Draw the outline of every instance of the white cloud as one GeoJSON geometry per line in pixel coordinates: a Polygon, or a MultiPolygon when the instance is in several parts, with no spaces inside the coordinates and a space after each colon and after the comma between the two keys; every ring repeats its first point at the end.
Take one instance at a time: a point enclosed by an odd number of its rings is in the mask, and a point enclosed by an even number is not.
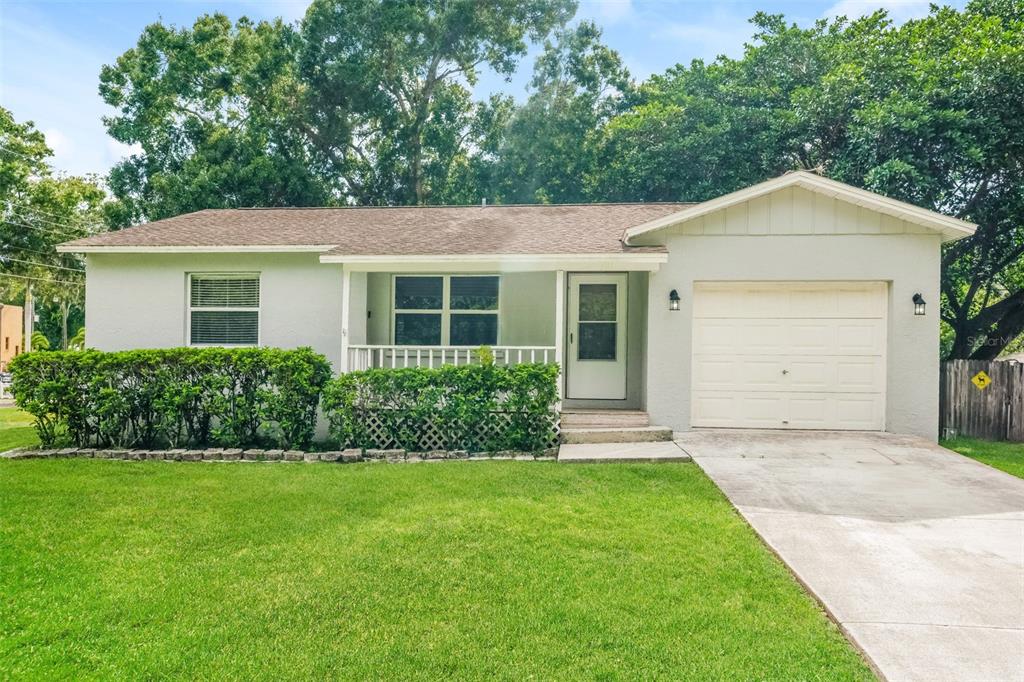
{"type": "Polygon", "coordinates": [[[248,0],[247,4],[251,4],[255,7],[259,9],[261,13],[270,18],[279,16],[287,22],[293,22],[298,21],[304,18],[306,11],[311,3],[311,0],[248,0]]]}
{"type": "Polygon", "coordinates": [[[59,158],[70,154],[73,150],[73,145],[66,135],[56,128],[49,128],[42,131],[45,137],[47,146],[53,151],[55,156],[59,158]]]}
{"type": "Polygon", "coordinates": [[[590,0],[583,3],[580,9],[580,14],[593,18],[601,25],[613,24],[624,20],[632,16],[634,8],[631,0],[590,0]]]}
{"type": "Polygon", "coordinates": [[[871,14],[879,9],[886,9],[890,18],[895,24],[902,24],[908,20],[922,17],[928,15],[931,0],[840,0],[823,13],[823,17],[832,18],[844,16],[852,20],[871,14]]]}
{"type": "Polygon", "coordinates": [[[107,138],[107,154],[111,165],[116,163],[129,156],[143,153],[143,148],[139,143],[125,144],[117,140],[111,138],[107,138]]]}
{"type": "Polygon", "coordinates": [[[655,27],[650,37],[655,41],[672,43],[675,51],[710,61],[721,55],[737,57],[742,54],[744,45],[752,37],[753,29],[745,17],[723,12],[716,12],[711,15],[685,21],[665,22],[655,27]]]}

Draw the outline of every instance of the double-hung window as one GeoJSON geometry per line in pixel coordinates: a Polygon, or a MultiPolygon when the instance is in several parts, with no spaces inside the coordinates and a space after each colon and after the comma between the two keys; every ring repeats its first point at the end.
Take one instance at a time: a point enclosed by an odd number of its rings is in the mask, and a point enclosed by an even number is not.
{"type": "Polygon", "coordinates": [[[499,296],[500,279],[496,275],[395,275],[394,280],[393,319],[394,341],[395,345],[419,345],[432,346],[441,345],[464,346],[494,345],[498,343],[499,296]]]}
{"type": "Polygon", "coordinates": [[[258,273],[194,273],[189,275],[188,282],[189,287],[188,333],[190,345],[245,346],[259,345],[260,278],[258,273]]]}

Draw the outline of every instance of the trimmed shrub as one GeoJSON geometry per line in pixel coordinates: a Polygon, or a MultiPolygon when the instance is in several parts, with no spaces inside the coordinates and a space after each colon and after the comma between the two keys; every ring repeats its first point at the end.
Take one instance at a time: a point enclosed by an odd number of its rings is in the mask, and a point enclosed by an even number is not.
{"type": "Polygon", "coordinates": [[[557,388],[558,366],[554,364],[524,364],[500,367],[486,362],[478,365],[444,366],[438,368],[374,369],[347,373],[329,381],[324,391],[323,408],[330,423],[332,437],[343,447],[389,448],[396,447],[414,451],[445,450],[491,451],[502,450],[537,451],[555,444],[557,437],[557,388]]]}
{"type": "Polygon", "coordinates": [[[19,407],[33,415],[42,445],[51,446],[69,442],[80,447],[114,447],[127,448],[207,446],[244,447],[269,442],[284,448],[306,448],[313,438],[320,394],[332,371],[326,359],[308,348],[289,350],[266,348],[178,348],[174,349],[113,352],[87,351],[21,354],[10,363],[15,399],[19,407]]]}

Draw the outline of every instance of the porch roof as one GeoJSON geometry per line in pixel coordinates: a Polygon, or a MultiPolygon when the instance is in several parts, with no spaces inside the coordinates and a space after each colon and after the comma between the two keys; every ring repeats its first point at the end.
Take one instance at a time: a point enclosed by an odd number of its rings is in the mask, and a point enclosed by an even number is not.
{"type": "Polygon", "coordinates": [[[626,230],[675,213],[690,205],[682,203],[632,203],[620,204],[451,206],[427,207],[209,209],[69,242],[59,248],[66,252],[307,251],[324,253],[324,261],[355,257],[416,257],[563,255],[613,256],[623,254],[664,253],[663,246],[625,246],[622,240],[626,230]]]}

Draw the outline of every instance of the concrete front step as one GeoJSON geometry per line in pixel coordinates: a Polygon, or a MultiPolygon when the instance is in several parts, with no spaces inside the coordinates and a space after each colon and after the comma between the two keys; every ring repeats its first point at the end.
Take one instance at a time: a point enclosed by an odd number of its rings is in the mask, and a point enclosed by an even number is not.
{"type": "Polygon", "coordinates": [[[563,428],[561,432],[561,441],[565,444],[618,443],[661,442],[672,441],[673,433],[670,428],[655,426],[648,426],[644,427],[624,428],[563,428]]]}
{"type": "Polygon", "coordinates": [[[649,417],[646,412],[633,410],[576,410],[571,409],[562,411],[561,416],[562,427],[567,429],[612,428],[629,428],[646,427],[650,425],[649,417]]]}
{"type": "Polygon", "coordinates": [[[559,451],[558,461],[565,463],[662,462],[688,462],[692,458],[674,442],[659,441],[658,442],[622,443],[595,443],[562,445],[559,451]]]}

